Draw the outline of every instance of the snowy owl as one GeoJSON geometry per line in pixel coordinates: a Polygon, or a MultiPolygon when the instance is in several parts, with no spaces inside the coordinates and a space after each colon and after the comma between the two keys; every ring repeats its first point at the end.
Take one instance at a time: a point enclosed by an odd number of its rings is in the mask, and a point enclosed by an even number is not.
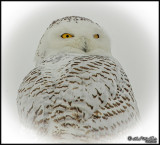
{"type": "Polygon", "coordinates": [[[98,24],[87,18],[76,16],[68,16],[70,17],[65,17],[52,22],[47,29],[41,39],[35,55],[35,60],[36,66],[23,80],[18,91],[17,103],[19,115],[22,122],[26,125],[31,127],[40,132],[53,136],[58,136],[63,137],[67,135],[80,138],[93,138],[110,135],[114,135],[134,125],[139,119],[139,113],[136,100],[135,100],[132,88],[128,78],[121,65],[111,54],[110,42],[108,36],[98,24]]]}

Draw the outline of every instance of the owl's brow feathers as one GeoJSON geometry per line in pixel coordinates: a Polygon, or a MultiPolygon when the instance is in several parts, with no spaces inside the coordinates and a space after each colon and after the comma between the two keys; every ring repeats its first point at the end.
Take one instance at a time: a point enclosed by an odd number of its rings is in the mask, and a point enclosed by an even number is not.
{"type": "Polygon", "coordinates": [[[68,16],[64,17],[60,19],[58,19],[52,22],[49,27],[50,29],[54,24],[58,24],[62,22],[63,21],[69,22],[74,21],[76,23],[78,23],[78,21],[86,21],[97,24],[99,26],[98,24],[87,18],[78,16],[68,16]]]}

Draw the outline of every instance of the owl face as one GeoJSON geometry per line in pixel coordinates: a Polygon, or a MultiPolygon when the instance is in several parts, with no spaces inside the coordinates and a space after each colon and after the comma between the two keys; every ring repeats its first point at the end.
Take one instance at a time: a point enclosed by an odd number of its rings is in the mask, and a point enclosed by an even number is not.
{"type": "Polygon", "coordinates": [[[55,55],[61,53],[75,53],[89,55],[106,55],[111,53],[110,50],[109,40],[108,37],[99,25],[90,20],[86,18],[81,17],[77,17],[71,16],[73,17],[66,17],[53,22],[46,31],[40,42],[36,55],[37,59],[41,57],[41,59],[45,59],[44,58],[49,56],[50,55],[55,55]]]}

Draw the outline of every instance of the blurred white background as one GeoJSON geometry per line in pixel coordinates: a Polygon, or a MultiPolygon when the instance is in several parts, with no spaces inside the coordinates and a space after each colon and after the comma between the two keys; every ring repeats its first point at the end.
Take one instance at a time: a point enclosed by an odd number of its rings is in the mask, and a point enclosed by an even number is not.
{"type": "Polygon", "coordinates": [[[138,135],[147,137],[152,136],[158,137],[158,80],[158,2],[2,2],[2,143],[27,143],[41,142],[30,135],[25,133],[25,130],[22,130],[19,120],[16,103],[17,91],[22,80],[29,71],[34,68],[34,62],[33,62],[35,51],[38,45],[40,39],[46,29],[52,21],[65,16],[81,16],[86,17],[98,23],[103,27],[110,37],[111,41],[111,47],[113,56],[118,59],[126,72],[129,78],[133,88],[136,100],[137,100],[142,120],[143,131],[136,135],[138,135]]]}

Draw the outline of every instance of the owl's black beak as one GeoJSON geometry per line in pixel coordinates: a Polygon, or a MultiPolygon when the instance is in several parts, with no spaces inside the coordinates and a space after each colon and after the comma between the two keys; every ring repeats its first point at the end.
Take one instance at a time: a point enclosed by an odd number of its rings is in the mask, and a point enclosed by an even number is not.
{"type": "Polygon", "coordinates": [[[81,49],[85,52],[87,52],[87,44],[85,40],[84,45],[85,46],[81,49]]]}
{"type": "Polygon", "coordinates": [[[87,49],[85,48],[81,49],[85,52],[87,52],[87,49]]]}

